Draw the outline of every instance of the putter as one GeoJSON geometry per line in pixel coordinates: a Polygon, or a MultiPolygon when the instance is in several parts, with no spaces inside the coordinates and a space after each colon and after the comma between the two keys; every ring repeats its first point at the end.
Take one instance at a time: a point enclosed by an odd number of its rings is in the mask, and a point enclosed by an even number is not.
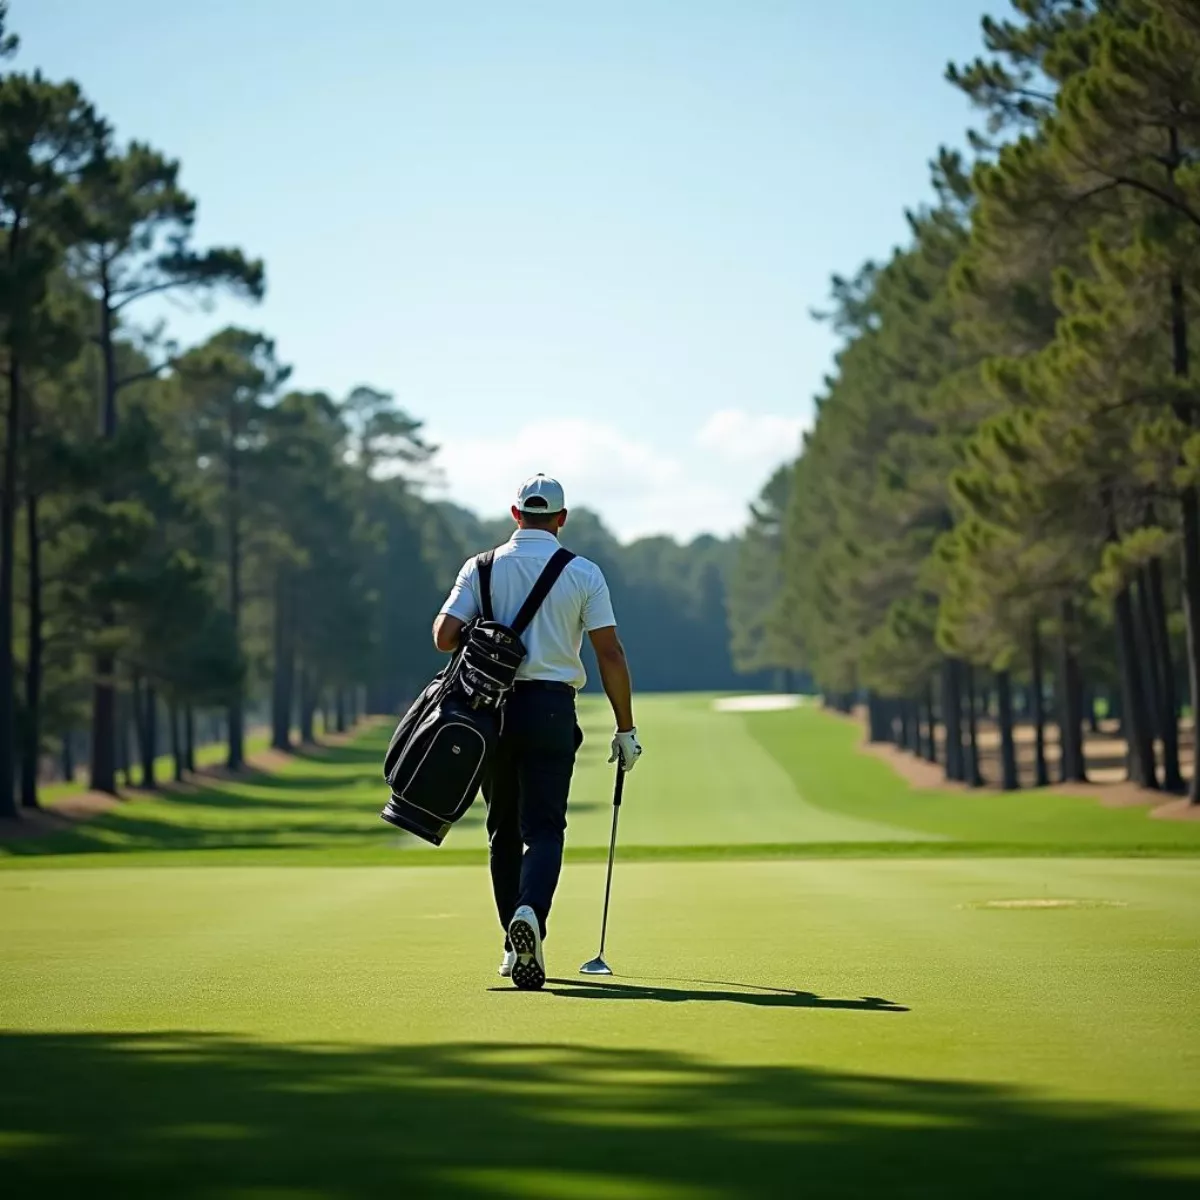
{"type": "Polygon", "coordinates": [[[614,973],[604,959],[606,932],[617,832],[617,827],[624,786],[625,773],[621,764],[618,760],[613,802],[613,817],[607,873],[599,954],[581,966],[579,974],[593,976],[610,976],[614,973]]]}

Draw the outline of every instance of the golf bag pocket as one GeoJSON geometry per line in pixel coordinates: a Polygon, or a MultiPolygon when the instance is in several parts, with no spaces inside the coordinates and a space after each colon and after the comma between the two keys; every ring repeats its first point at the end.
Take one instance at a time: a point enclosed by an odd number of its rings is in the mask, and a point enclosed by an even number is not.
{"type": "Polygon", "coordinates": [[[413,707],[418,710],[414,719],[411,708],[398,727],[392,743],[396,751],[385,760],[391,797],[380,815],[386,821],[435,845],[440,845],[453,824],[461,818],[473,803],[500,731],[500,715],[493,710],[466,705],[452,693],[429,695],[429,688],[413,707]]]}

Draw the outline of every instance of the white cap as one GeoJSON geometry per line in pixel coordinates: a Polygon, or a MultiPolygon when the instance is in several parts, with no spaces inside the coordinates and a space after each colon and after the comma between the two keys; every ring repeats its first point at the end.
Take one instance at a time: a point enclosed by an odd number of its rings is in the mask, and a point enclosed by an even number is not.
{"type": "Polygon", "coordinates": [[[565,507],[565,500],[562,486],[558,481],[543,474],[539,474],[523,482],[518,490],[516,505],[519,511],[534,514],[552,514],[562,511],[565,507]]]}

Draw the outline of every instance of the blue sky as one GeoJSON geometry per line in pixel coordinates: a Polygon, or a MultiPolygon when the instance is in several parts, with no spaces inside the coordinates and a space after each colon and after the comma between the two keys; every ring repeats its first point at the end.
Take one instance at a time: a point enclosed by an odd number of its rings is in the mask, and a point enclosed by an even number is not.
{"type": "Polygon", "coordinates": [[[257,309],[229,302],[210,312],[168,310],[174,331],[190,341],[232,320],[271,333],[298,386],[342,394],[361,381],[392,391],[442,448],[443,493],[489,515],[506,510],[517,481],[538,470],[560,476],[572,502],[597,508],[618,534],[732,532],[771,468],[793,454],[834,348],[828,332],[807,314],[826,297],[828,279],[904,240],[903,210],[929,195],[927,163],[940,143],[959,143],[972,117],[963,99],[940,79],[946,61],[976,54],[980,14],[1004,12],[1007,0],[662,0],[583,3],[263,0],[11,0],[11,24],[23,41],[20,65],[78,79],[123,137],[138,137],[183,160],[182,182],[200,199],[200,241],[237,244],[267,261],[268,297],[257,309]]]}

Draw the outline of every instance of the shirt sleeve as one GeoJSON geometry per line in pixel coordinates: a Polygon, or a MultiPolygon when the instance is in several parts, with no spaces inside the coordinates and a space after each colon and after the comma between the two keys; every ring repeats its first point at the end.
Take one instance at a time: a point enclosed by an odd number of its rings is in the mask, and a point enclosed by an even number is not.
{"type": "Polygon", "coordinates": [[[608,627],[613,627],[617,624],[608,586],[603,574],[598,567],[593,567],[592,577],[589,583],[582,614],[584,630],[589,633],[595,630],[608,627]]]}
{"type": "Polygon", "coordinates": [[[440,611],[444,615],[452,615],[467,624],[481,614],[478,599],[478,569],[476,559],[472,558],[463,565],[449,594],[440,611]]]}

